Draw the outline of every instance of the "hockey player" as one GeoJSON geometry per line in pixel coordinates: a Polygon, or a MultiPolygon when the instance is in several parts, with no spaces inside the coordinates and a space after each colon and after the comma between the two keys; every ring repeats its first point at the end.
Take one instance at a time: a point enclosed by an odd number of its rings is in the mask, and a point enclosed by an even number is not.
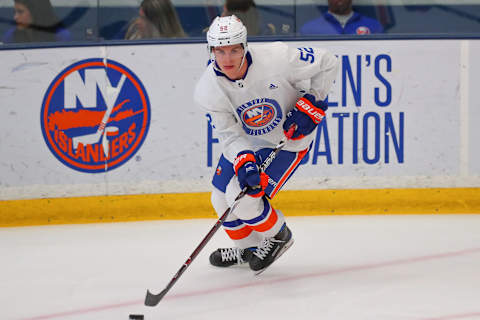
{"type": "Polygon", "coordinates": [[[307,153],[314,137],[313,133],[325,114],[327,107],[325,100],[336,76],[338,67],[337,57],[324,50],[306,47],[292,48],[280,42],[251,46],[247,45],[247,30],[235,15],[215,18],[208,31],[207,38],[211,62],[201,77],[195,89],[194,99],[209,114],[223,151],[218,163],[212,182],[214,188],[211,195],[211,202],[218,215],[222,215],[233,203],[237,195],[246,187],[248,191],[229,215],[222,226],[235,245],[231,248],[219,248],[210,255],[210,263],[215,266],[226,267],[236,264],[248,263],[252,271],[261,272],[289,248],[293,242],[292,233],[286,224],[283,214],[269,203],[295,171],[302,159],[307,153]],[[283,149],[264,172],[260,172],[259,166],[292,126],[295,131],[283,149]]]}

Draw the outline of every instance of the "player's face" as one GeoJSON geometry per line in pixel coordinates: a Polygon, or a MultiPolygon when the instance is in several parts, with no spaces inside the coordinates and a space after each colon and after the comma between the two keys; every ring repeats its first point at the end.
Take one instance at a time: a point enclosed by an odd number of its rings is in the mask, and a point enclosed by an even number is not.
{"type": "Polygon", "coordinates": [[[244,76],[247,68],[247,63],[244,63],[241,68],[240,68],[244,54],[244,48],[240,43],[235,45],[217,47],[213,48],[213,52],[215,56],[215,59],[222,72],[229,78],[233,80],[240,79],[244,76]]]}
{"type": "Polygon", "coordinates": [[[352,0],[328,0],[329,11],[336,14],[343,15],[348,14],[351,12],[352,8],[352,0]]]}
{"type": "Polygon", "coordinates": [[[14,6],[14,11],[15,11],[14,15],[14,19],[19,29],[24,29],[28,27],[28,26],[32,24],[32,17],[30,12],[28,8],[24,5],[20,3],[15,3],[14,6]]]}

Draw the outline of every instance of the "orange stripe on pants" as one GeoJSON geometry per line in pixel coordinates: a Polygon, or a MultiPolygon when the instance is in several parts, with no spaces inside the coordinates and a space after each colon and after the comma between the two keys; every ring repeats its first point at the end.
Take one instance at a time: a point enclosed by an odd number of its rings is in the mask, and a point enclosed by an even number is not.
{"type": "Polygon", "coordinates": [[[274,226],[278,219],[278,216],[272,206],[271,211],[271,213],[267,220],[264,222],[258,225],[254,225],[250,226],[252,229],[258,232],[264,232],[271,229],[274,226]]]}
{"type": "Polygon", "coordinates": [[[248,237],[253,230],[249,226],[245,226],[240,229],[236,230],[231,230],[225,229],[225,230],[229,237],[233,240],[239,240],[248,237]]]}

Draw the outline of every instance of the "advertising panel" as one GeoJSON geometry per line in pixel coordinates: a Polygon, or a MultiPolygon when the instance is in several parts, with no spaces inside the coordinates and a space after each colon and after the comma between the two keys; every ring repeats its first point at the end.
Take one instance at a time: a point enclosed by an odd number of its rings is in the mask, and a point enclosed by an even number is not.
{"type": "MultiPolygon", "coordinates": [[[[120,194],[191,192],[208,191],[219,154],[218,138],[209,123],[208,114],[198,108],[193,101],[193,90],[207,63],[206,44],[177,44],[60,48],[0,51],[1,64],[0,95],[0,152],[0,200],[120,194]]],[[[473,84],[479,82],[479,62],[472,58],[480,53],[480,44],[473,40],[394,40],[388,41],[348,41],[288,42],[292,48],[323,47],[337,55],[340,62],[339,74],[328,99],[327,119],[320,124],[312,148],[294,178],[286,185],[286,189],[332,189],[449,187],[480,187],[480,155],[475,143],[480,134],[475,124],[480,120],[479,95],[473,84]]]]}

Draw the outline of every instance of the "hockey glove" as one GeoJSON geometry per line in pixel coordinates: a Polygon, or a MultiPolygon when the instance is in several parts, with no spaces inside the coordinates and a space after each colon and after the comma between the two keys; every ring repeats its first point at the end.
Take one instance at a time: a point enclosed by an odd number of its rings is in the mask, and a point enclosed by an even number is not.
{"type": "Polygon", "coordinates": [[[246,150],[239,153],[238,154],[234,161],[234,166],[235,174],[237,175],[240,186],[242,190],[246,187],[248,187],[247,194],[253,197],[260,197],[264,195],[264,190],[268,184],[268,175],[265,173],[260,171],[256,161],[255,152],[248,150],[246,150]]]}
{"type": "Polygon", "coordinates": [[[314,96],[310,94],[306,94],[298,100],[293,110],[287,113],[285,123],[284,121],[283,127],[285,135],[293,124],[297,128],[290,139],[296,140],[300,139],[314,131],[317,126],[325,116],[325,112],[328,108],[327,102],[320,100],[316,101],[314,96]]]}

